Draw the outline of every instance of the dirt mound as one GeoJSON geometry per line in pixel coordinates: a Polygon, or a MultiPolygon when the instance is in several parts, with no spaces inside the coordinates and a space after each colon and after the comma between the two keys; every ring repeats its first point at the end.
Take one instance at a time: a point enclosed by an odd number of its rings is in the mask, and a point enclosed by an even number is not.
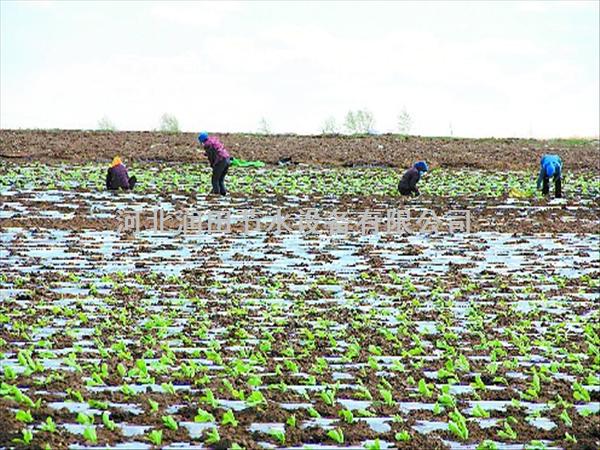
{"type": "MultiPolygon", "coordinates": [[[[481,139],[406,137],[397,135],[363,136],[326,136],[214,134],[220,138],[235,157],[252,160],[256,159],[275,164],[282,159],[288,158],[293,162],[320,165],[325,164],[349,166],[386,166],[405,167],[411,165],[415,160],[424,159],[432,166],[510,170],[532,169],[537,167],[540,156],[545,153],[559,153],[568,169],[600,169],[599,146],[597,141],[570,141],[566,140],[544,141],[521,139],[481,139]]],[[[195,133],[125,132],[29,130],[0,130],[0,158],[25,158],[29,160],[109,161],[117,152],[129,160],[140,161],[194,162],[206,160],[197,142],[195,133]]]]}

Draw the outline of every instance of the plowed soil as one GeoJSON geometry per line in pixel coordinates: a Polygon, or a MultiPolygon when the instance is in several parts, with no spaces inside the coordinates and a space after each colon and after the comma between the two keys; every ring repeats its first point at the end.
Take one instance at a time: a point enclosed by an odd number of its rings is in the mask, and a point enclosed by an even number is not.
{"type": "MultiPolygon", "coordinates": [[[[541,141],[525,139],[479,139],[411,137],[396,135],[362,136],[312,136],[280,135],[214,134],[221,139],[234,157],[250,160],[261,160],[267,163],[276,163],[282,158],[291,158],[291,162],[348,166],[375,165],[405,167],[422,158],[433,167],[460,167],[501,170],[523,170],[537,167],[540,156],[545,153],[556,153],[561,155],[566,166],[571,170],[600,169],[599,141],[576,142],[570,141],[541,141]]],[[[117,153],[131,161],[148,161],[193,162],[206,160],[197,142],[195,133],[125,132],[24,130],[0,130],[0,158],[19,158],[43,161],[51,160],[86,161],[108,161],[117,153]]]]}

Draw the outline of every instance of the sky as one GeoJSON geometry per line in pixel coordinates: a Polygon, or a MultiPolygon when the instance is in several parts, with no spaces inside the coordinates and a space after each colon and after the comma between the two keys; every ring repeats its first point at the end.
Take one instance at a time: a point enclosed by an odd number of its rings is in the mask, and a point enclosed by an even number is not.
{"type": "Polygon", "coordinates": [[[333,117],[341,130],[347,111],[366,110],[374,115],[376,132],[398,132],[398,115],[405,110],[412,118],[411,134],[434,136],[493,137],[598,137],[600,124],[599,51],[599,2],[342,2],[170,2],[14,1],[0,0],[0,128],[39,128],[96,129],[101,118],[107,117],[120,130],[149,130],[157,128],[164,112],[176,116],[183,131],[257,132],[263,118],[273,133],[318,134],[327,119],[333,117]]]}

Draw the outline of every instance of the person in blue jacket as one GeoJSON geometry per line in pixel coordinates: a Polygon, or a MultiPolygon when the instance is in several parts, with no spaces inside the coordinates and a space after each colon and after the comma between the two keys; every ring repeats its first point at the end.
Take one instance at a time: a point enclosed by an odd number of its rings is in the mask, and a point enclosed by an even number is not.
{"type": "Polygon", "coordinates": [[[405,172],[400,181],[398,187],[400,194],[405,196],[414,194],[418,196],[420,193],[417,187],[418,180],[420,180],[424,173],[428,171],[428,164],[424,161],[420,161],[415,163],[412,167],[405,172]]]}
{"type": "Polygon", "coordinates": [[[542,156],[540,163],[540,170],[537,182],[537,189],[542,188],[542,195],[549,195],[549,184],[550,178],[553,178],[555,190],[555,198],[562,198],[562,163],[561,159],[558,155],[546,154],[542,156]]]}

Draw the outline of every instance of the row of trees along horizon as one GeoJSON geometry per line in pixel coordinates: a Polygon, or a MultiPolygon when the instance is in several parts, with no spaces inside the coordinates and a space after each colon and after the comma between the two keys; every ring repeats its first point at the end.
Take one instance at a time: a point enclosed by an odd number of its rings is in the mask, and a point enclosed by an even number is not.
{"type": "MultiPolygon", "coordinates": [[[[341,125],[338,122],[334,116],[330,116],[325,120],[320,128],[320,134],[370,134],[375,133],[375,119],[373,113],[365,109],[362,110],[348,111],[341,125]]],[[[161,116],[158,127],[154,131],[170,133],[179,133],[181,131],[178,119],[172,114],[166,113],[161,116]]],[[[408,135],[412,129],[413,121],[409,113],[404,108],[397,118],[397,130],[399,134],[408,135]]],[[[98,121],[97,128],[100,131],[118,131],[118,127],[108,116],[104,116],[98,121]]],[[[259,120],[257,130],[258,134],[268,135],[273,134],[271,126],[268,120],[264,117],[259,120]]],[[[450,132],[452,136],[452,128],[450,125],[450,132]]]]}

